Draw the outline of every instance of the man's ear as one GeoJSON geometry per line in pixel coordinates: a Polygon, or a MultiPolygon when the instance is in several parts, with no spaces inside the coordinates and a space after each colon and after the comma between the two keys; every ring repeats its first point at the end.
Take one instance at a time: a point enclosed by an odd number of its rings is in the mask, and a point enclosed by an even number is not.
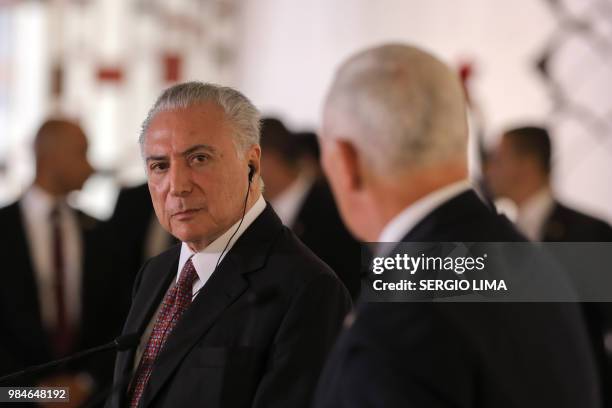
{"type": "Polygon", "coordinates": [[[345,189],[352,191],[362,189],[364,177],[359,154],[356,148],[350,141],[338,139],[333,141],[335,145],[337,161],[337,167],[339,179],[345,189]]]}
{"type": "Polygon", "coordinates": [[[247,161],[250,167],[252,166],[253,170],[253,174],[260,175],[260,165],[261,153],[261,149],[260,145],[256,144],[256,145],[251,146],[247,154],[247,161]]]}

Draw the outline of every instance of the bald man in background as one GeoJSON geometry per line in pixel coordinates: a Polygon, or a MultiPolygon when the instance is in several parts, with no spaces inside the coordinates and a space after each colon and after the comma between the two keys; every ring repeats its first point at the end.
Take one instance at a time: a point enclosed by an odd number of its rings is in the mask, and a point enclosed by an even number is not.
{"type": "MultiPolygon", "coordinates": [[[[319,408],[400,407],[549,407],[600,407],[598,381],[584,323],[575,303],[449,303],[445,302],[363,303],[356,306],[350,325],[340,337],[319,382],[315,406],[319,408]]],[[[463,91],[456,75],[438,59],[418,48],[397,44],[372,48],[356,54],[340,67],[326,99],[320,140],[323,166],[346,224],[354,235],[366,242],[520,242],[524,240],[507,220],[481,201],[467,179],[467,123],[463,91]]],[[[377,256],[398,254],[378,247],[377,256]]]]}
{"type": "MultiPolygon", "coordinates": [[[[0,294],[0,375],[63,357],[114,338],[119,331],[123,315],[116,287],[118,281],[112,278],[113,268],[104,263],[110,256],[103,244],[103,238],[97,234],[97,220],[70,207],[66,199],[68,194],[81,188],[94,170],[87,159],[88,139],[77,123],[62,119],[50,119],[42,124],[34,139],[34,151],[36,166],[34,182],[18,201],[0,210],[0,224],[6,239],[0,247],[0,256],[2,260],[0,294]],[[113,295],[113,302],[107,300],[113,295]]],[[[66,406],[76,406],[96,389],[110,380],[112,373],[112,359],[107,356],[96,356],[59,371],[52,371],[38,376],[22,378],[20,384],[30,386],[55,386],[70,387],[70,403],[66,406]]]]}

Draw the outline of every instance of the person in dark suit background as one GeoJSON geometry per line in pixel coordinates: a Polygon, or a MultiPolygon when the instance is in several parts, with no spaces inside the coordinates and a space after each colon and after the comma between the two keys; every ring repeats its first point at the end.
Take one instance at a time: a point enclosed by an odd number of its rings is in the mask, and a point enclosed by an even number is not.
{"type": "Polygon", "coordinates": [[[177,241],[161,226],[155,215],[148,187],[146,183],[135,186],[122,188],[119,193],[113,214],[104,227],[113,238],[113,244],[120,255],[122,268],[124,273],[126,287],[131,288],[137,272],[146,260],[161,253],[177,241]]]}
{"type": "MultiPolygon", "coordinates": [[[[575,303],[446,303],[442,302],[380,303],[361,302],[338,341],[322,374],[315,400],[316,408],[421,406],[434,407],[482,406],[509,407],[598,407],[600,403],[593,359],[579,310],[575,303]]],[[[430,54],[411,46],[392,44],[368,49],[353,56],[338,69],[325,103],[321,136],[322,163],[344,219],[352,233],[364,241],[393,242],[519,242],[524,240],[505,218],[496,214],[482,202],[467,180],[467,127],[463,93],[458,79],[450,69],[430,54]]]]}
{"type": "MultiPolygon", "coordinates": [[[[0,249],[3,261],[0,295],[0,374],[6,374],[36,364],[43,363],[110,340],[119,333],[122,318],[120,306],[117,302],[108,302],[108,297],[116,293],[112,270],[103,260],[109,255],[97,231],[98,221],[69,206],[65,198],[70,192],[80,189],[93,170],[87,159],[87,138],[77,123],[64,119],[50,119],[42,124],[35,137],[34,146],[36,172],[33,184],[18,201],[0,210],[0,224],[6,237],[0,249]]],[[[113,365],[108,363],[108,356],[100,355],[76,363],[62,370],[57,370],[21,379],[22,384],[70,387],[71,401],[68,406],[76,406],[96,389],[110,383],[113,365]]]]}
{"type": "Polygon", "coordinates": [[[261,195],[259,129],[259,112],[245,96],[230,88],[195,81],[170,87],[160,96],[145,120],[140,138],[154,210],[162,226],[183,242],[147,262],[136,277],[132,304],[123,332],[141,334],[140,346],[136,349],[118,353],[115,369],[115,392],[108,400],[107,407],[200,407],[308,407],[322,366],[351,303],[347,291],[331,270],[309,250],[285,227],[261,195]]]}
{"type": "Polygon", "coordinates": [[[552,163],[552,149],[550,135],[545,128],[533,126],[524,126],[511,129],[504,132],[498,145],[488,164],[487,179],[494,197],[510,199],[517,207],[516,225],[523,234],[533,241],[580,242],[589,242],[612,241],[612,228],[606,222],[568,207],[557,200],[554,196],[551,185],[552,163]]]}
{"type": "MultiPolygon", "coordinates": [[[[517,207],[515,226],[531,240],[545,242],[612,242],[612,227],[604,221],[571,208],[559,202],[555,197],[551,187],[552,165],[552,145],[549,133],[546,128],[534,126],[521,126],[505,131],[487,166],[486,178],[494,197],[510,199],[517,207]]],[[[606,334],[612,331],[612,311],[607,304],[597,303],[583,303],[582,306],[588,326],[591,340],[602,379],[602,388],[606,407],[612,406],[612,360],[606,353],[604,342],[606,334]]]]}
{"type": "Polygon", "coordinates": [[[294,137],[296,138],[300,148],[302,160],[312,167],[314,172],[320,177],[324,177],[320,164],[320,149],[318,143],[316,132],[301,130],[303,131],[293,132],[294,137]]]}
{"type": "Polygon", "coordinates": [[[283,222],[318,256],[330,266],[347,288],[353,299],[357,298],[360,287],[359,278],[360,256],[360,246],[347,230],[340,217],[327,182],[320,175],[317,163],[313,161],[311,150],[307,154],[301,142],[306,143],[305,137],[301,138],[291,133],[279,119],[265,117],[262,121],[262,137],[261,146],[265,153],[262,157],[262,176],[265,183],[264,196],[271,204],[283,222]]]}

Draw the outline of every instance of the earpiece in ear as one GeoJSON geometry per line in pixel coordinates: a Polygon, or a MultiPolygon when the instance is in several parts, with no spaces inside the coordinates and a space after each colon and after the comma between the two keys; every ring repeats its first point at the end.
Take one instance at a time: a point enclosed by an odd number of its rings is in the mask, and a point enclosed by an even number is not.
{"type": "Polygon", "coordinates": [[[249,168],[249,172],[248,177],[249,183],[252,182],[253,177],[255,173],[255,168],[253,164],[249,164],[248,166],[249,168]]]}

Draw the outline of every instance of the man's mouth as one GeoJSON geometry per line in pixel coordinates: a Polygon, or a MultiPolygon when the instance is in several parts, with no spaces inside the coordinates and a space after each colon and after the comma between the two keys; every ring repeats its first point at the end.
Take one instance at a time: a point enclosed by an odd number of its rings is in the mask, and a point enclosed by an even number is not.
{"type": "Polygon", "coordinates": [[[174,218],[183,219],[189,218],[193,216],[201,210],[201,208],[195,208],[191,209],[188,209],[176,212],[172,214],[173,219],[174,218]]]}

